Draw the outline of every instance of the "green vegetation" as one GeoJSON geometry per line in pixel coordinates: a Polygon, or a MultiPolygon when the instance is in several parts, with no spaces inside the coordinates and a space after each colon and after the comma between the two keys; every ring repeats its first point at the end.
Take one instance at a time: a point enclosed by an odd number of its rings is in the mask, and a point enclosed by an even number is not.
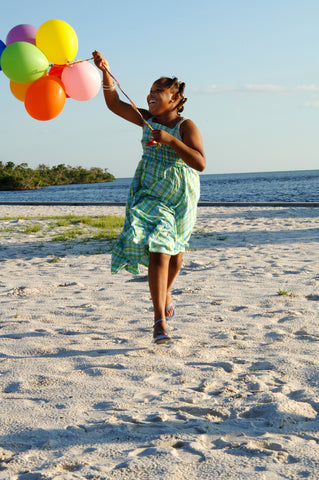
{"type": "Polygon", "coordinates": [[[37,224],[32,224],[34,225],[29,225],[25,227],[24,233],[27,234],[37,233],[37,232],[41,231],[41,225],[37,224]]]}
{"type": "Polygon", "coordinates": [[[291,292],[290,292],[286,289],[279,289],[277,293],[280,296],[287,296],[292,297],[295,295],[291,292]]]}
{"type": "Polygon", "coordinates": [[[279,296],[288,296],[289,293],[288,292],[286,289],[279,289],[277,293],[279,296]]]}
{"type": "Polygon", "coordinates": [[[84,230],[79,228],[72,228],[66,230],[62,233],[55,235],[52,240],[61,242],[70,241],[75,239],[80,236],[84,235],[84,230]]]}
{"type": "Polygon", "coordinates": [[[48,263],[57,263],[59,261],[59,257],[58,257],[54,255],[51,259],[48,260],[48,263]]]}
{"type": "Polygon", "coordinates": [[[78,184],[89,183],[96,183],[113,181],[116,178],[105,169],[93,167],[88,170],[79,166],[75,167],[60,164],[51,168],[43,164],[39,165],[36,169],[29,168],[27,163],[23,163],[16,165],[12,162],[8,162],[4,165],[0,160],[0,190],[26,190],[39,188],[54,185],[78,184]]]}
{"type": "Polygon", "coordinates": [[[124,223],[124,219],[121,217],[108,215],[110,216],[89,217],[87,216],[80,217],[71,215],[63,217],[58,220],[57,225],[63,224],[64,228],[71,224],[72,228],[67,228],[61,233],[56,235],[53,239],[53,241],[69,241],[78,237],[81,236],[86,240],[90,239],[95,240],[107,239],[110,240],[117,237],[124,223]],[[93,229],[89,231],[82,228],[86,226],[93,229]]]}
{"type": "Polygon", "coordinates": [[[51,225],[52,227],[56,226],[61,227],[67,227],[71,226],[71,228],[65,228],[62,233],[57,234],[53,237],[53,241],[69,241],[81,236],[86,240],[90,239],[94,240],[107,239],[113,239],[117,237],[121,228],[123,227],[124,221],[123,217],[114,216],[110,215],[106,216],[101,216],[93,217],[85,216],[67,215],[69,216],[58,217],[56,223],[51,225]],[[92,230],[83,229],[85,226],[91,228],[92,230]]]}
{"type": "Polygon", "coordinates": [[[12,221],[23,220],[31,223],[23,224],[18,223],[8,226],[0,227],[0,233],[9,234],[16,233],[26,235],[32,235],[41,233],[42,238],[49,236],[51,241],[58,242],[68,242],[79,239],[84,242],[92,240],[113,240],[119,235],[124,223],[124,218],[112,215],[102,216],[87,216],[67,215],[65,216],[33,217],[10,217],[0,218],[0,221],[12,221]]]}

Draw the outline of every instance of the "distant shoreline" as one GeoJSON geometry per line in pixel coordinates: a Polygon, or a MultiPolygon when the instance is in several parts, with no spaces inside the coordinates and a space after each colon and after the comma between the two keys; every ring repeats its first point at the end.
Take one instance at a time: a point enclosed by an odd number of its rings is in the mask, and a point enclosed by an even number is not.
{"type": "MultiPolygon", "coordinates": [[[[204,175],[200,176],[200,191],[199,206],[280,206],[304,206],[319,204],[319,169],[318,172],[300,174],[288,173],[274,174],[204,175]]],[[[131,178],[121,179],[116,178],[114,181],[85,184],[54,185],[50,187],[27,191],[0,191],[0,201],[4,203],[11,202],[21,202],[22,206],[26,202],[34,202],[38,204],[49,204],[63,202],[67,204],[82,205],[99,204],[103,205],[114,204],[126,204],[132,180],[131,178]]]]}
{"type": "Polygon", "coordinates": [[[54,186],[77,185],[97,183],[102,183],[114,181],[115,177],[105,169],[98,167],[92,167],[88,170],[80,166],[73,167],[69,165],[61,164],[50,167],[42,163],[35,169],[30,168],[26,162],[16,164],[11,161],[4,163],[0,160],[0,191],[6,192],[15,191],[21,191],[36,190],[47,187],[54,186]]]}
{"type": "MultiPolygon", "coordinates": [[[[319,202],[278,202],[273,202],[199,202],[197,207],[315,207],[315,208],[319,207],[319,202]]],[[[109,206],[122,207],[126,205],[126,202],[57,202],[53,201],[49,202],[39,201],[0,201],[0,205],[8,206],[12,205],[13,206],[84,206],[109,206]]]]}

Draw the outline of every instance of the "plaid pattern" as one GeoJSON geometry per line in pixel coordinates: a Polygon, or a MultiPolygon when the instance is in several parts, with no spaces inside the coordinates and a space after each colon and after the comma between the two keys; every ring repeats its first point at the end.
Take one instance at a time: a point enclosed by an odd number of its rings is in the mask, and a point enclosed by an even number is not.
{"type": "MultiPolygon", "coordinates": [[[[123,268],[134,274],[139,274],[139,263],[148,267],[149,257],[149,252],[156,252],[174,255],[185,250],[188,245],[188,241],[195,223],[200,190],[199,176],[197,171],[188,166],[180,159],[172,148],[166,145],[146,146],[151,136],[151,130],[144,125],[142,138],[143,154],[137,168],[131,186],[126,206],[125,220],[123,230],[112,251],[112,259],[111,272],[116,273],[123,268]]],[[[163,129],[181,140],[179,128],[184,118],[172,129],[153,122],[152,118],[148,121],[154,129],[163,129]]]]}

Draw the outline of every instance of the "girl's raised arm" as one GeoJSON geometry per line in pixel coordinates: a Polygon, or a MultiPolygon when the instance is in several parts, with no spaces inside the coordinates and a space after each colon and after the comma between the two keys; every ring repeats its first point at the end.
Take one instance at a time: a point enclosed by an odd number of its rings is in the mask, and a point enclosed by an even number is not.
{"type": "MultiPolygon", "coordinates": [[[[112,78],[104,67],[105,67],[110,71],[109,65],[106,59],[96,50],[92,53],[95,65],[102,71],[103,76],[102,85],[104,96],[105,102],[108,108],[114,113],[128,121],[140,126],[143,126],[143,120],[131,104],[125,102],[121,100],[117,92],[115,83],[112,78]]],[[[141,109],[140,111],[143,116],[148,117],[150,116],[148,111],[141,109]]]]}

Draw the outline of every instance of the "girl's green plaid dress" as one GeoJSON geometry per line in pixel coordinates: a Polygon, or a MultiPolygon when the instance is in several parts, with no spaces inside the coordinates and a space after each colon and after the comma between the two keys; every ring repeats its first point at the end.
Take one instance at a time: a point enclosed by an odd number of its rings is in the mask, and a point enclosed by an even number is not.
{"type": "MultiPolygon", "coordinates": [[[[151,136],[151,130],[144,125],[142,138],[143,154],[137,168],[131,186],[126,206],[125,223],[121,234],[112,251],[112,259],[111,272],[116,273],[123,268],[134,274],[139,273],[139,263],[148,267],[149,259],[149,252],[155,252],[173,255],[185,251],[196,220],[197,206],[200,193],[199,173],[187,165],[175,152],[172,148],[166,145],[146,146],[151,136]]],[[[156,123],[152,118],[148,121],[154,129],[162,129],[181,139],[179,131],[180,125],[186,119],[182,118],[174,128],[169,128],[156,123]]]]}

